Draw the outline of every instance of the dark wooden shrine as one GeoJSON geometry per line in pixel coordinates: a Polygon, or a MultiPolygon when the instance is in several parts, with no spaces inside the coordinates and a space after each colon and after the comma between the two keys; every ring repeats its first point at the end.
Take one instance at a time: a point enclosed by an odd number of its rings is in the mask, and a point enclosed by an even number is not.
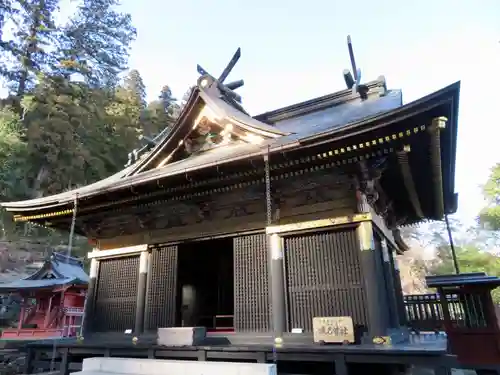
{"type": "Polygon", "coordinates": [[[447,334],[450,351],[457,355],[459,362],[467,366],[492,365],[500,366],[500,329],[490,291],[500,286],[500,278],[493,276],[487,276],[484,272],[452,275],[430,276],[426,278],[428,287],[437,288],[443,311],[445,329],[447,334]],[[449,304],[450,297],[460,302],[449,304]]]}
{"type": "Polygon", "coordinates": [[[109,178],[72,191],[28,201],[1,203],[20,222],[31,222],[63,230],[70,228],[77,200],[75,231],[97,243],[91,257],[89,296],[86,306],[85,342],[66,344],[66,353],[91,348],[107,355],[123,355],[140,349],[143,356],[176,358],[188,355],[175,349],[157,348],[149,340],[159,327],[206,325],[209,333],[204,347],[184,349],[201,359],[221,357],[265,361],[275,359],[287,361],[335,362],[337,374],[346,373],[346,362],[412,363],[428,361],[433,367],[444,366],[447,348],[438,345],[417,349],[409,341],[399,273],[394,255],[407,250],[398,227],[428,219],[438,219],[456,210],[457,200],[454,187],[459,82],[403,106],[401,90],[388,90],[384,76],[362,85],[357,74],[345,73],[347,89],[252,117],[244,109],[235,91],[243,82],[224,83],[228,70],[217,79],[199,67],[201,77],[174,125],[139,153],[133,153],[128,167],[109,178]],[[313,317],[352,317],[357,344],[350,346],[320,346],[313,343],[313,317]],[[138,338],[133,347],[128,329],[138,338]],[[393,351],[376,344],[392,343],[393,351]]]}

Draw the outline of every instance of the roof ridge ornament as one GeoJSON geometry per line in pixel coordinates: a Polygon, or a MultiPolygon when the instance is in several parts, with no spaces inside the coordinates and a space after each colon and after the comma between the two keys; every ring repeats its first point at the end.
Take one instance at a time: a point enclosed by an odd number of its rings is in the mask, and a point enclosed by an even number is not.
{"type": "Polygon", "coordinates": [[[344,79],[348,89],[352,89],[353,94],[358,93],[362,99],[367,99],[368,95],[368,86],[361,84],[361,69],[356,66],[356,63],[353,48],[351,37],[349,34],[347,37],[347,43],[350,60],[352,69],[352,74],[349,69],[344,69],[343,73],[344,79]]]}
{"type": "Polygon", "coordinates": [[[239,46],[238,48],[220,75],[218,79],[217,79],[201,66],[202,65],[197,64],[197,71],[201,76],[198,82],[198,85],[202,90],[215,83],[221,94],[221,98],[225,100],[226,102],[242,112],[248,114],[243,108],[241,104],[242,100],[241,96],[234,91],[243,86],[245,81],[242,79],[224,84],[225,81],[241,57],[241,49],[239,46]]]}

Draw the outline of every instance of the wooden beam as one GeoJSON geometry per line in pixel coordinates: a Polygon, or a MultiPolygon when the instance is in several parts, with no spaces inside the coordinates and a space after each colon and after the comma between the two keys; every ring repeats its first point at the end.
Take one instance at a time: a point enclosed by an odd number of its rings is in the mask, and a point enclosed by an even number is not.
{"type": "Polygon", "coordinates": [[[322,219],[310,221],[300,222],[282,225],[270,226],[266,228],[266,234],[276,234],[301,231],[343,225],[347,224],[358,223],[371,220],[371,214],[367,213],[365,214],[358,214],[350,216],[346,216],[322,219]]]}
{"type": "Polygon", "coordinates": [[[430,136],[430,153],[431,171],[433,179],[434,198],[435,204],[434,219],[441,220],[444,216],[445,211],[444,208],[444,197],[443,186],[442,169],[440,133],[446,128],[447,117],[437,117],[432,120],[432,124],[428,129],[430,136]]]}
{"type": "Polygon", "coordinates": [[[409,160],[408,155],[411,150],[410,145],[405,145],[403,150],[396,152],[398,162],[404,185],[408,194],[408,196],[416,215],[420,219],[424,219],[424,214],[422,210],[420,200],[416,188],[411,170],[409,164],[409,160]]]}
{"type": "Polygon", "coordinates": [[[89,259],[100,258],[113,257],[121,255],[133,255],[148,250],[148,244],[142,244],[140,245],[132,246],[112,249],[106,250],[101,250],[95,249],[91,252],[89,252],[87,256],[89,259]]]}

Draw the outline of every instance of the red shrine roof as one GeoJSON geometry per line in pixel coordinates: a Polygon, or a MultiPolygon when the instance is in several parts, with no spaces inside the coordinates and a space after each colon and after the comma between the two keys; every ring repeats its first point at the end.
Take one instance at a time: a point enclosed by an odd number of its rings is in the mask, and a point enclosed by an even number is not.
{"type": "Polygon", "coordinates": [[[53,252],[45,261],[42,267],[32,275],[22,279],[7,283],[0,283],[0,293],[9,292],[14,292],[22,290],[45,289],[51,289],[59,286],[80,284],[88,284],[89,278],[83,268],[83,263],[78,259],[61,253],[53,252]]]}
{"type": "MultiPolygon", "coordinates": [[[[173,179],[204,170],[222,167],[248,159],[257,158],[268,152],[271,159],[278,159],[286,153],[319,148],[326,144],[331,145],[327,157],[341,160],[379,151],[381,147],[391,151],[402,142],[410,142],[410,137],[421,144],[413,147],[409,163],[420,197],[428,194],[428,180],[437,178],[436,174],[423,158],[428,156],[429,140],[417,137],[430,127],[432,119],[442,116],[447,118],[446,127],[439,133],[440,145],[440,181],[446,214],[456,211],[456,197],[454,184],[456,143],[460,81],[403,106],[401,90],[388,90],[384,76],[363,86],[364,90],[362,94],[351,88],[252,117],[227,92],[227,87],[209,74],[200,77],[180,115],[169,131],[163,132],[152,149],[139,157],[134,163],[123,170],[105,179],[83,187],[51,196],[23,201],[0,203],[4,208],[15,214],[16,220],[47,222],[51,217],[70,216],[74,199],[78,196],[80,208],[95,197],[112,194],[130,194],[129,190],[155,184],[159,187],[173,187],[173,179]],[[421,168],[426,163],[427,172],[421,168]]],[[[423,214],[408,213],[409,202],[395,202],[402,216],[408,216],[407,223],[415,222],[426,218],[438,218],[434,207],[440,204],[435,197],[428,197],[423,204],[423,214]]],[[[402,185],[393,183],[387,178],[382,183],[389,194],[398,195],[402,185]]]]}

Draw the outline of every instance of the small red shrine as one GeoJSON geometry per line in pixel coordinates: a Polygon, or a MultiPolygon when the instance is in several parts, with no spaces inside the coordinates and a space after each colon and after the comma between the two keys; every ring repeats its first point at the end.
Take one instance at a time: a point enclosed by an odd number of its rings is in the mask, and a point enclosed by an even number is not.
{"type": "Polygon", "coordinates": [[[55,252],[46,259],[41,268],[32,275],[26,278],[12,282],[0,284],[0,294],[18,294],[22,299],[19,321],[16,328],[9,328],[2,330],[1,339],[30,339],[77,336],[82,322],[85,299],[89,278],[83,268],[83,264],[79,259],[55,252]]]}

